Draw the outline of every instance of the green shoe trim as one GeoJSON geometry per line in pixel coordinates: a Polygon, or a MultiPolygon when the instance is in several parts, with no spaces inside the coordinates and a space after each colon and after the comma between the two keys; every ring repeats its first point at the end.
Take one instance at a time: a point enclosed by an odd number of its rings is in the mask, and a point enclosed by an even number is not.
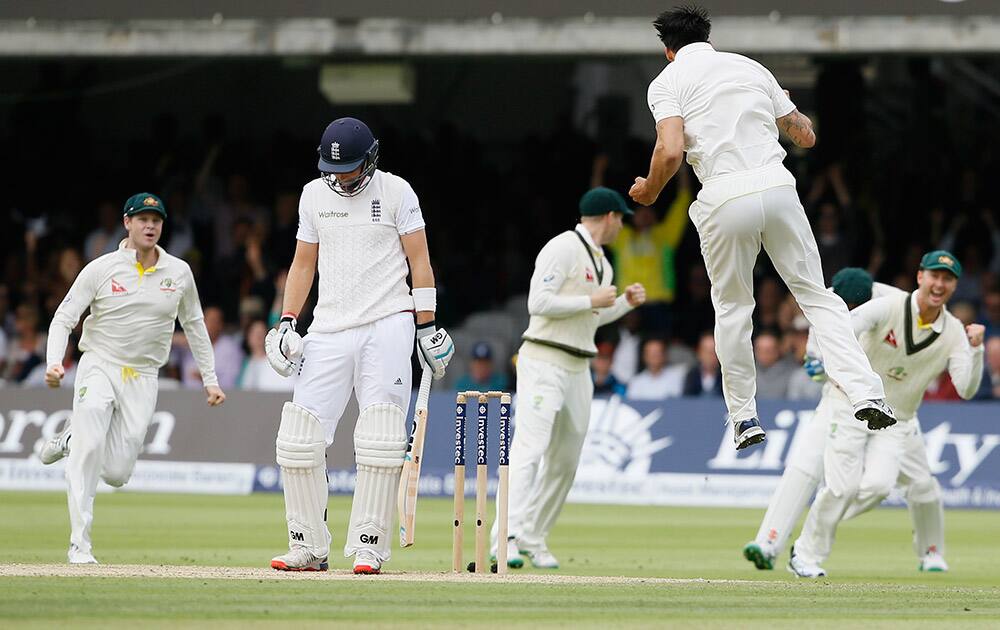
{"type": "Polygon", "coordinates": [[[754,542],[746,544],[743,550],[743,554],[744,558],[753,563],[758,570],[774,570],[773,559],[763,552],[760,546],[754,542]]]}

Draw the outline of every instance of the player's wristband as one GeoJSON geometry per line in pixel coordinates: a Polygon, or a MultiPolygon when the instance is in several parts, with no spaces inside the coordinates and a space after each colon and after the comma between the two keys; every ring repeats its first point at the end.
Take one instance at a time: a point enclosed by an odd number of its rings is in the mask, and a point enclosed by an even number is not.
{"type": "Polygon", "coordinates": [[[413,288],[411,292],[413,298],[415,311],[420,312],[436,312],[436,287],[422,287],[420,288],[413,288]]]}

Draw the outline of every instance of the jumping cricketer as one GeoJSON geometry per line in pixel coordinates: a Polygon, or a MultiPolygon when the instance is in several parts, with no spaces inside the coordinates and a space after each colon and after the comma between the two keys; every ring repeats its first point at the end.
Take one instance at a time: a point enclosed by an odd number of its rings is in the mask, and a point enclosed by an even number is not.
{"type": "Polygon", "coordinates": [[[824,450],[824,486],[816,496],[801,533],[793,547],[788,569],[799,577],[815,578],[827,575],[821,564],[829,555],[839,521],[860,514],[880,504],[900,477],[909,482],[908,495],[914,520],[919,522],[915,545],[924,569],[945,570],[943,540],[943,512],[936,507],[941,495],[940,487],[931,474],[919,429],[914,419],[928,385],[946,368],[961,398],[970,399],[977,393],[983,371],[983,342],[985,327],[979,324],[964,325],[945,308],[963,271],[959,262],[951,253],[941,250],[925,253],[917,273],[917,290],[910,294],[885,296],[868,302],[852,311],[853,328],[877,372],[885,379],[888,400],[898,412],[900,423],[878,434],[849,420],[851,408],[848,397],[838,387],[829,391],[830,427],[824,450]]]}
{"type": "Polygon", "coordinates": [[[282,473],[290,551],[271,560],[271,567],[282,571],[326,571],[331,538],[326,522],[328,492],[326,452],[353,391],[361,409],[354,434],[357,480],[344,550],[345,557],[354,556],[354,573],[375,574],[390,557],[390,534],[408,437],[405,426],[411,391],[411,359],[416,335],[421,363],[439,380],[455,350],[447,331],[435,327],[436,294],[421,209],[412,187],[398,176],[377,169],[378,142],[363,121],[344,117],[329,124],[319,146],[319,177],[305,185],[300,200],[296,251],[287,279],[281,320],[264,341],[270,364],[283,377],[298,372],[292,400],[283,406],[276,443],[276,457],[282,473]],[[318,268],[319,294],[313,322],[304,338],[296,332],[297,317],[311,289],[318,268]],[[405,279],[412,274],[412,293],[405,279]]]}
{"type": "Polygon", "coordinates": [[[98,478],[117,488],[128,482],[156,407],[158,369],[167,362],[176,319],[181,323],[201,373],[209,406],[222,404],[226,396],[217,384],[212,347],[204,322],[194,278],[188,264],[157,246],[167,214],[158,196],[142,192],[126,200],[123,222],[128,235],[115,252],[106,254],[85,265],[53,317],[48,334],[46,384],[58,388],[65,373],[61,364],[69,337],[87,307],[91,314],[85,319],[79,346],[83,353],[75,376],[72,417],[64,431],[42,445],[38,457],[48,465],[68,455],[66,470],[71,531],[68,559],[70,563],[95,563],[90,536],[98,478]]]}
{"type": "Polygon", "coordinates": [[[884,403],[884,388],[851,332],[849,314],[842,300],[825,289],[818,247],[796,192],[794,176],[781,164],[786,154],[778,140],[779,128],[798,146],[810,148],[816,141],[810,120],[801,114],[767,69],[744,56],[716,51],[708,41],[711,26],[706,12],[699,8],[678,8],[662,13],[654,22],[670,64],[649,84],[648,103],[656,123],[657,138],[647,177],[637,177],[629,193],[637,203],[651,205],[680,165],[684,153],[703,186],[688,212],[699,234],[716,314],[715,338],[722,371],[724,393],[737,450],[761,442],[766,437],[758,421],[755,400],[756,378],[751,339],[754,303],[752,270],[762,245],[812,325],[832,380],[843,388],[854,407],[855,416],[876,430],[895,424],[892,410],[884,403]]]}
{"type": "MultiPolygon", "coordinates": [[[[536,568],[558,568],[558,562],[547,546],[547,536],[558,517],[574,480],[590,418],[593,386],[589,370],[590,358],[597,354],[594,338],[596,328],[614,321],[646,301],[646,291],[640,283],[632,284],[619,296],[613,282],[613,271],[602,247],[614,241],[622,226],[622,216],[632,213],[619,193],[603,187],[590,190],[580,200],[581,222],[573,229],[551,239],[538,254],[530,284],[528,303],[530,318],[518,356],[516,424],[510,454],[510,477],[508,533],[508,566],[522,567],[521,552],[529,557],[536,568]]],[[[497,526],[495,521],[493,532],[495,557],[497,526]]]]}

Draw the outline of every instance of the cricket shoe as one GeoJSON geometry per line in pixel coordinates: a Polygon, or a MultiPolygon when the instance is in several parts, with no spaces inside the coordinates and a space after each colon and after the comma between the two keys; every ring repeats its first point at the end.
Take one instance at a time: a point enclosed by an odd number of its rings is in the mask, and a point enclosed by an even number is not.
{"type": "Polygon", "coordinates": [[[871,400],[867,400],[855,405],[855,417],[859,420],[867,423],[869,430],[880,430],[892,426],[897,422],[893,411],[883,399],[875,399],[871,400]]]}
{"type": "Polygon", "coordinates": [[[69,425],[62,432],[45,441],[38,447],[36,452],[38,457],[43,464],[48,465],[56,462],[69,455],[69,442],[71,435],[69,425]]]}
{"type": "Polygon", "coordinates": [[[743,555],[745,559],[753,563],[758,570],[773,570],[775,555],[769,550],[767,550],[755,541],[751,541],[744,546],[743,551],[743,555]]]}
{"type": "Polygon", "coordinates": [[[923,556],[919,568],[920,571],[925,572],[948,572],[948,566],[942,555],[932,548],[923,556]]]}
{"type": "Polygon", "coordinates": [[[559,569],[559,563],[557,559],[546,547],[534,550],[519,550],[521,555],[527,556],[530,560],[534,568],[545,569],[559,569]]]}
{"type": "Polygon", "coordinates": [[[755,417],[744,421],[734,422],[734,440],[737,450],[741,450],[765,440],[765,432],[755,417]]]}
{"type": "Polygon", "coordinates": [[[327,557],[318,558],[305,548],[297,547],[292,549],[287,553],[276,557],[271,560],[271,568],[284,571],[327,571],[328,567],[327,557]]]}
{"type": "MultiPolygon", "coordinates": [[[[507,566],[510,568],[514,568],[518,569],[524,567],[524,561],[520,554],[521,553],[516,541],[516,537],[510,536],[507,541],[507,566]]],[[[496,557],[495,549],[491,559],[493,563],[497,562],[497,555],[496,557]]]]}
{"type": "Polygon", "coordinates": [[[791,555],[787,567],[788,571],[801,578],[808,578],[813,579],[826,576],[825,570],[817,564],[812,564],[807,562],[795,555],[794,546],[791,550],[791,555]]]}
{"type": "Polygon", "coordinates": [[[71,544],[67,555],[69,564],[99,564],[91,552],[85,552],[79,549],[75,544],[71,544]]]}
{"type": "Polygon", "coordinates": [[[372,575],[380,573],[381,562],[377,556],[371,551],[366,549],[362,549],[356,552],[353,569],[354,574],[365,574],[372,575]]]}

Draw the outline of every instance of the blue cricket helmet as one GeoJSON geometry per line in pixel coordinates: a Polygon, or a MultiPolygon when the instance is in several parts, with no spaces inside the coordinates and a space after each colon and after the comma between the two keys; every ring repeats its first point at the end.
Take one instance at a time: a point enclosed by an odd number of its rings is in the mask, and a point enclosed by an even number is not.
{"type": "Polygon", "coordinates": [[[355,118],[346,117],[335,120],[327,126],[318,149],[319,157],[318,168],[323,179],[334,192],[343,196],[353,196],[359,193],[367,186],[377,166],[379,143],[365,123],[355,118]],[[335,175],[354,171],[362,166],[360,174],[349,180],[338,179],[335,175]]]}

